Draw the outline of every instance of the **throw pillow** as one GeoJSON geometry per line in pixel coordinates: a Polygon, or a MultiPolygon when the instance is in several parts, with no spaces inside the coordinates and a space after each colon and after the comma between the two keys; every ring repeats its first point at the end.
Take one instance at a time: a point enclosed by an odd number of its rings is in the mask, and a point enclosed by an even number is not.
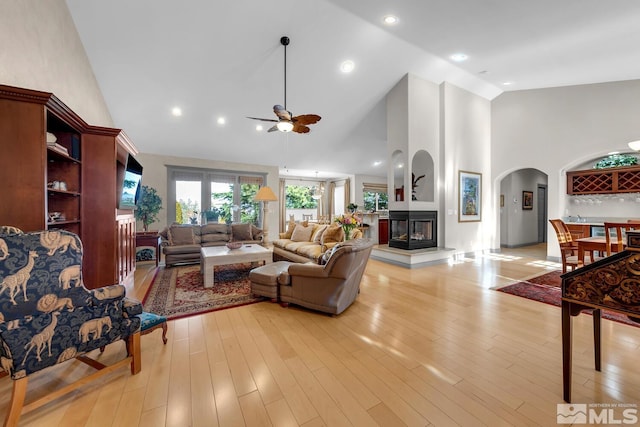
{"type": "Polygon", "coordinates": [[[321,259],[321,264],[324,265],[328,262],[331,257],[341,246],[340,244],[336,244],[336,245],[324,252],[321,259]]]}
{"type": "Polygon", "coordinates": [[[195,238],[192,226],[170,226],[168,233],[169,241],[170,245],[180,245],[195,244],[195,238]]]}
{"type": "Polygon", "coordinates": [[[263,230],[259,228],[254,225],[251,225],[251,229],[252,239],[255,240],[259,240],[263,235],[263,230]]]}
{"type": "Polygon", "coordinates": [[[297,224],[292,233],[291,240],[295,242],[310,242],[311,236],[313,230],[313,226],[304,226],[301,224],[297,224]]]}
{"type": "Polygon", "coordinates": [[[296,224],[294,221],[289,221],[284,237],[286,239],[291,239],[292,234],[295,228],[296,224]]]}
{"type": "Polygon", "coordinates": [[[336,224],[332,224],[327,228],[325,230],[321,237],[321,244],[323,245],[327,243],[340,242],[344,239],[344,233],[343,228],[336,224]]]}
{"type": "Polygon", "coordinates": [[[248,241],[253,239],[251,232],[251,224],[247,223],[242,223],[240,224],[232,224],[232,239],[235,241],[248,241]]]}
{"type": "Polygon", "coordinates": [[[327,229],[328,225],[314,225],[314,230],[311,237],[311,241],[319,244],[321,240],[322,235],[326,229],[327,229]]]}

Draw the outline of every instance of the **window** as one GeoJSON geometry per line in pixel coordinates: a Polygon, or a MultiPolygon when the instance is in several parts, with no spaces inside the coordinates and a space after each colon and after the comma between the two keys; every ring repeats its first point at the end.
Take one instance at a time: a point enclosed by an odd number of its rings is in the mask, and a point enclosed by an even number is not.
{"type": "Polygon", "coordinates": [[[315,182],[313,183],[305,183],[287,184],[285,188],[285,210],[286,208],[285,218],[293,218],[296,220],[303,220],[306,218],[310,218],[314,220],[318,219],[319,198],[313,197],[319,194],[320,183],[315,182]]]}
{"type": "Polygon", "coordinates": [[[387,187],[385,184],[363,183],[363,189],[364,211],[371,211],[388,210],[388,200],[387,187]]]}
{"type": "Polygon", "coordinates": [[[224,171],[168,166],[168,219],[170,223],[174,221],[184,224],[199,224],[213,222],[227,223],[236,222],[252,223],[256,225],[261,224],[262,213],[258,202],[253,201],[254,196],[265,181],[266,176],[224,171]]]}
{"type": "Polygon", "coordinates": [[[199,224],[199,213],[201,210],[201,182],[197,181],[176,181],[176,214],[175,221],[181,224],[199,224]]]}

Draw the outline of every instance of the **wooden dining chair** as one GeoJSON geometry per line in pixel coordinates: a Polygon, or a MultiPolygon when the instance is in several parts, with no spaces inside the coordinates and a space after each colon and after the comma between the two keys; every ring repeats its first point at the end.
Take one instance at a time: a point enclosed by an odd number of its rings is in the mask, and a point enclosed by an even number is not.
{"type": "Polygon", "coordinates": [[[630,220],[626,223],[604,222],[606,243],[605,256],[609,256],[615,253],[622,252],[625,246],[626,232],[632,230],[640,230],[640,222],[635,222],[635,220],[630,220]],[[618,242],[612,245],[612,234],[613,234],[618,242]]]}
{"type": "Polygon", "coordinates": [[[562,219],[551,219],[549,221],[552,225],[556,233],[557,239],[560,246],[563,273],[567,273],[567,268],[570,266],[572,271],[581,266],[578,259],[578,250],[577,243],[574,242],[572,234],[562,219]]]}

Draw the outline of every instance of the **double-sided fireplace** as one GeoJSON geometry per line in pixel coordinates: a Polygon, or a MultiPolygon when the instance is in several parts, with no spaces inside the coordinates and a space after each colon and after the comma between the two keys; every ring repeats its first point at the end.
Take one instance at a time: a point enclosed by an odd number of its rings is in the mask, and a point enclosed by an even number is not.
{"type": "Polygon", "coordinates": [[[411,250],[411,249],[428,248],[437,247],[437,211],[389,211],[389,247],[411,250]]]}

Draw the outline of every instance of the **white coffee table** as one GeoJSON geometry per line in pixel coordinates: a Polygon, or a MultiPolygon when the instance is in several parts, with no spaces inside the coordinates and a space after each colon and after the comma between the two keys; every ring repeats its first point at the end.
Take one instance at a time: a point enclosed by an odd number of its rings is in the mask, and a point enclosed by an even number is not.
{"type": "Polygon", "coordinates": [[[237,263],[263,261],[266,263],[271,263],[273,259],[273,251],[257,244],[249,244],[237,249],[230,249],[225,246],[201,247],[201,270],[204,280],[204,288],[210,288],[214,286],[214,266],[219,265],[225,265],[237,263]]]}

